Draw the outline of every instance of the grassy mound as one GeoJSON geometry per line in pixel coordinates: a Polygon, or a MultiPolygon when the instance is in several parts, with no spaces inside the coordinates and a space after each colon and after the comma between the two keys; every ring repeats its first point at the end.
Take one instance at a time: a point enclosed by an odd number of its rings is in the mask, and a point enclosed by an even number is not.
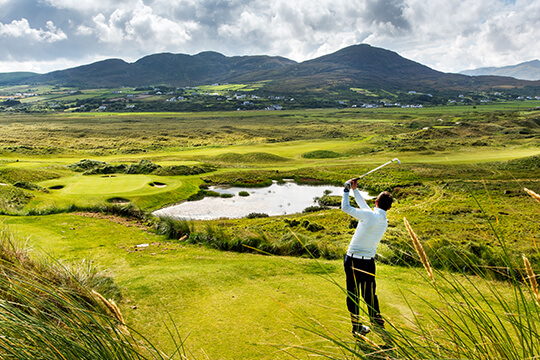
{"type": "Polygon", "coordinates": [[[2,185],[0,188],[0,212],[7,213],[16,212],[22,209],[31,201],[34,196],[31,192],[11,185],[2,185]]]}
{"type": "Polygon", "coordinates": [[[211,159],[218,162],[229,163],[268,163],[285,162],[291,160],[286,158],[272,154],[263,152],[251,152],[246,154],[230,153],[226,153],[217,156],[211,159]]]}
{"type": "Polygon", "coordinates": [[[36,182],[54,179],[60,178],[62,176],[59,172],[48,170],[32,169],[8,168],[0,169],[0,182],[13,184],[17,182],[21,182],[28,181],[36,182]]]}
{"type": "Polygon", "coordinates": [[[345,155],[343,154],[328,150],[314,150],[316,151],[312,151],[302,154],[302,157],[308,159],[320,159],[335,158],[344,157],[345,155]]]}
{"type": "Polygon", "coordinates": [[[504,162],[498,164],[498,168],[505,170],[533,170],[537,171],[540,170],[540,154],[535,156],[525,157],[523,158],[511,160],[504,162]]]}

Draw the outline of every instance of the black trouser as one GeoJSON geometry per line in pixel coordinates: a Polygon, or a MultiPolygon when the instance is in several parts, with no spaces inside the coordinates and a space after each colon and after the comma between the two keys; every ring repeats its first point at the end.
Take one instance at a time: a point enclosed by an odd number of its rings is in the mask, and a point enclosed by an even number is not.
{"type": "Polygon", "coordinates": [[[360,294],[366,303],[368,308],[368,313],[372,323],[376,323],[380,326],[384,326],[384,321],[380,314],[378,299],[376,295],[376,288],[375,273],[376,269],[374,259],[363,259],[346,255],[344,261],[344,265],[346,277],[346,282],[348,294],[347,299],[347,306],[352,317],[353,327],[353,331],[357,331],[361,323],[357,321],[360,309],[359,304],[360,298],[360,294]]]}

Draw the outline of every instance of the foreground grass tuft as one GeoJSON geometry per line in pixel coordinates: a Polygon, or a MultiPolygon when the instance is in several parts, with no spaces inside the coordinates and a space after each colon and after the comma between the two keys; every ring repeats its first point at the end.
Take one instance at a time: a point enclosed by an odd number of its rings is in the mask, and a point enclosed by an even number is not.
{"type": "MultiPolygon", "coordinates": [[[[427,274],[418,273],[418,282],[426,284],[420,294],[403,288],[403,305],[409,307],[412,316],[407,323],[386,318],[386,330],[373,325],[374,334],[357,340],[345,337],[334,328],[304,321],[304,330],[318,335],[327,346],[303,347],[308,353],[332,359],[476,359],[481,360],[516,359],[536,359],[540,351],[540,312],[538,286],[535,273],[527,257],[523,256],[524,269],[515,267],[514,260],[506,250],[500,253],[500,262],[506,265],[507,286],[501,286],[500,282],[492,280],[484,267],[472,264],[468,271],[450,271],[451,265],[446,269],[431,269],[428,258],[408,221],[404,219],[406,226],[420,262],[424,264],[427,274]],[[437,294],[436,300],[429,294],[437,294]],[[421,311],[417,303],[423,304],[421,311]]],[[[507,242],[504,238],[493,229],[494,241],[507,242]]],[[[467,257],[465,252],[456,257],[467,257]]],[[[455,259],[461,264],[465,259],[455,259]]]]}
{"type": "Polygon", "coordinates": [[[0,358],[5,359],[137,359],[170,359],[125,324],[123,317],[113,298],[120,299],[120,292],[112,280],[98,271],[87,260],[72,268],[56,262],[33,259],[25,249],[5,229],[0,232],[0,330],[0,358]]]}

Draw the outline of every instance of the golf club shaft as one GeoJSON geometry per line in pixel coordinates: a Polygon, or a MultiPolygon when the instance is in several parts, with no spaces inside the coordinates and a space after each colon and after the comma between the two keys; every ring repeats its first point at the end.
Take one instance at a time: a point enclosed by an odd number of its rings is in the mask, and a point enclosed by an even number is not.
{"type": "Polygon", "coordinates": [[[369,174],[378,170],[390,164],[395,161],[396,161],[400,164],[401,164],[399,160],[396,158],[394,158],[386,163],[374,169],[373,169],[366,173],[358,177],[353,179],[354,180],[358,180],[369,174]]]}

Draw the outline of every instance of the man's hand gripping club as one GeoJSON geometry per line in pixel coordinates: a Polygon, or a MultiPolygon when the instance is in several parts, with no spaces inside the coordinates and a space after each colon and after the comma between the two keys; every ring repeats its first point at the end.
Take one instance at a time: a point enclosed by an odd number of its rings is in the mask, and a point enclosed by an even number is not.
{"type": "Polygon", "coordinates": [[[357,177],[349,180],[344,183],[345,189],[345,191],[348,191],[357,189],[358,181],[357,177]]]}

